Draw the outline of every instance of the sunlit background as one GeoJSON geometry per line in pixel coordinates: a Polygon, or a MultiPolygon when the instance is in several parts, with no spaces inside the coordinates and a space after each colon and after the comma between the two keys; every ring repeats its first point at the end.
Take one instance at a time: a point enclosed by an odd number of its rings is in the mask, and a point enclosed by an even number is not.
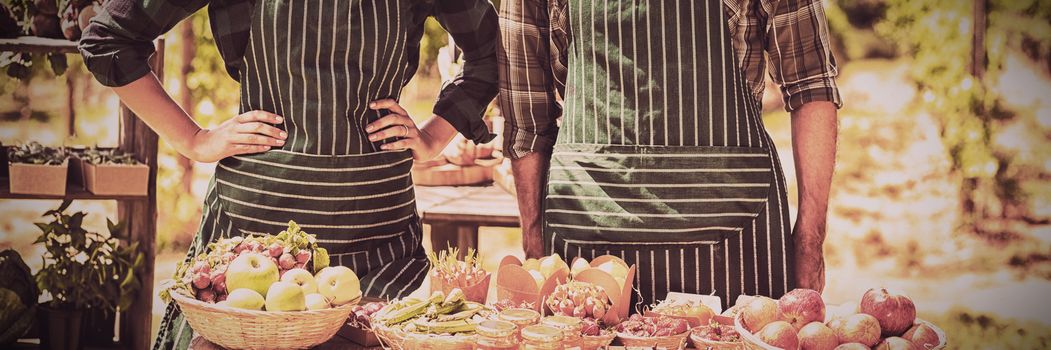
{"type": "MultiPolygon", "coordinates": [[[[856,301],[867,288],[882,285],[902,290],[916,300],[921,316],[938,324],[949,334],[951,348],[1043,348],[1051,346],[1051,147],[1051,3],[1040,1],[989,0],[983,39],[987,60],[976,68],[972,65],[975,15],[971,1],[855,0],[825,2],[840,70],[839,83],[846,105],[840,112],[839,156],[832,190],[826,256],[829,262],[825,299],[833,303],[856,301]]],[[[48,145],[117,145],[117,98],[95,82],[72,54],[67,72],[57,77],[41,59],[29,80],[0,77],[0,140],[6,145],[34,139],[48,145]]],[[[235,114],[239,86],[224,73],[203,11],[166,35],[165,87],[203,125],[213,125],[235,114]]],[[[157,280],[169,278],[197,229],[203,194],[214,165],[189,162],[162,142],[158,184],[157,280]]],[[[40,231],[32,224],[57,201],[0,201],[0,249],[15,247],[35,270],[41,265],[42,247],[32,244],[40,231]]],[[[432,20],[423,39],[421,70],[401,97],[415,118],[427,116],[441,82],[434,61],[447,36],[432,20]]],[[[784,112],[777,89],[771,85],[764,101],[765,121],[785,164],[791,196],[795,196],[789,116],[784,112]]],[[[517,229],[482,229],[480,244],[487,268],[493,269],[503,255],[520,254],[521,235],[517,229]]],[[[116,217],[116,203],[78,201],[72,208],[92,212],[87,227],[105,232],[105,215],[116,217]]],[[[155,314],[163,312],[163,304],[155,299],[155,314]]]]}

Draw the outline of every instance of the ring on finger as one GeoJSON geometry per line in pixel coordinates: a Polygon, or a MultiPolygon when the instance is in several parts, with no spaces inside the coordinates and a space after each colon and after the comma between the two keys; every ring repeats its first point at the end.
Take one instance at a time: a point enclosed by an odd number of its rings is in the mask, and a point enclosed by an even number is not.
{"type": "Polygon", "coordinates": [[[400,136],[405,137],[406,137],[409,135],[409,131],[410,131],[409,127],[405,125],[401,125],[404,129],[403,135],[400,136]]]}

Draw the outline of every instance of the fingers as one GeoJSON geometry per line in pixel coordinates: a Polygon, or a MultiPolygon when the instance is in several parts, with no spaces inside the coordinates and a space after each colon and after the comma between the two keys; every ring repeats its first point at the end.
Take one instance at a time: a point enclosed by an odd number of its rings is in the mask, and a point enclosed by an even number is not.
{"type": "Polygon", "coordinates": [[[241,144],[235,144],[230,146],[228,150],[231,153],[226,156],[246,154],[259,153],[265,152],[269,150],[270,146],[263,145],[241,144]]]}
{"type": "Polygon", "coordinates": [[[369,108],[376,110],[383,109],[387,109],[396,114],[407,116],[410,114],[398,104],[396,100],[388,98],[374,101],[369,104],[369,108]]]}
{"type": "Polygon", "coordinates": [[[409,126],[401,124],[396,124],[369,135],[369,140],[373,142],[395,137],[400,138],[413,138],[417,136],[418,132],[414,126],[409,126]]]}
{"type": "Polygon", "coordinates": [[[287,133],[278,128],[272,126],[261,122],[249,122],[236,125],[236,130],[241,133],[265,135],[275,139],[280,139],[282,140],[287,138],[287,133]]]}
{"type": "MultiPolygon", "coordinates": [[[[366,132],[372,133],[393,125],[404,125],[410,127],[410,129],[415,128],[415,124],[412,119],[405,115],[395,114],[390,114],[379,119],[367,125],[366,126],[366,132]]],[[[402,135],[394,135],[398,137],[402,135]]]]}
{"type": "Polygon", "coordinates": [[[279,116],[275,114],[264,111],[258,110],[254,110],[239,115],[234,119],[241,123],[259,122],[273,124],[279,124],[283,122],[283,117],[279,116]]]}
{"type": "Polygon", "coordinates": [[[232,135],[229,141],[234,144],[254,145],[273,146],[282,146],[286,142],[282,139],[277,139],[270,137],[257,134],[242,133],[232,135]]]}
{"type": "Polygon", "coordinates": [[[412,148],[418,141],[418,139],[409,138],[407,139],[403,139],[396,141],[384,144],[381,145],[381,149],[386,150],[400,150],[412,148]]]}

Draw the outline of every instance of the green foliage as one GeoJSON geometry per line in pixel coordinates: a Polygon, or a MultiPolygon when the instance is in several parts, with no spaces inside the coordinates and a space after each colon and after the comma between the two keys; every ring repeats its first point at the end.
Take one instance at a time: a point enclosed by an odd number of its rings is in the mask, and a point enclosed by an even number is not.
{"type": "Polygon", "coordinates": [[[985,79],[976,79],[972,76],[971,65],[974,15],[972,1],[940,0],[888,0],[885,19],[877,25],[878,32],[896,42],[902,51],[911,54],[910,73],[919,86],[924,101],[941,119],[943,141],[950,153],[954,165],[967,182],[964,192],[970,197],[977,197],[979,191],[990,192],[1003,203],[1022,201],[1024,196],[1012,188],[1013,178],[1003,172],[1014,162],[1013,156],[998,151],[991,140],[999,122],[1012,119],[1015,113],[1004,106],[1002,99],[990,86],[1002,72],[1005,57],[1010,50],[1022,51],[1039,60],[1046,59],[1051,51],[1051,4],[1036,0],[988,0],[986,37],[984,43],[987,54],[985,62],[978,62],[985,72],[985,79]]]}
{"type": "Polygon", "coordinates": [[[0,347],[12,343],[25,334],[35,318],[39,293],[29,268],[16,250],[8,249],[0,253],[0,347]]]}
{"type": "Polygon", "coordinates": [[[107,220],[110,235],[105,235],[87,231],[81,226],[87,213],[81,212],[70,214],[64,213],[71,201],[65,200],[59,208],[45,212],[44,217],[52,217],[52,222],[35,224],[42,232],[36,243],[44,244],[43,267],[35,274],[38,287],[52,296],[51,305],[56,308],[69,309],[101,308],[108,311],[127,310],[134,301],[135,294],[142,286],[137,274],[144,266],[144,254],[139,251],[137,242],[124,246],[114,236],[124,228],[107,220]]]}
{"type": "Polygon", "coordinates": [[[999,318],[993,315],[955,308],[939,316],[922,315],[924,319],[933,323],[943,330],[948,338],[948,349],[1045,349],[1051,346],[1051,329],[1045,324],[1029,321],[1022,321],[999,318]]]}
{"type": "Polygon", "coordinates": [[[133,154],[124,152],[118,149],[100,149],[96,146],[93,146],[86,150],[80,155],[78,157],[90,164],[124,164],[129,165],[138,163],[133,154]]]}
{"type": "Polygon", "coordinates": [[[60,165],[68,159],[69,155],[66,149],[60,148],[46,147],[35,141],[16,147],[8,148],[8,158],[11,163],[20,163],[50,165],[60,165]]]}

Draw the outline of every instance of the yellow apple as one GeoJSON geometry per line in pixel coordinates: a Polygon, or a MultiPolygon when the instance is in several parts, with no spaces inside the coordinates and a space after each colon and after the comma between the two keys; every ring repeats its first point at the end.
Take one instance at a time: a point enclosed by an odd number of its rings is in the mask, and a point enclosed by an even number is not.
{"type": "Polygon", "coordinates": [[[280,276],[277,265],[269,258],[259,253],[245,253],[234,259],[230,264],[226,272],[226,286],[228,290],[234,290],[242,288],[250,289],[256,292],[260,295],[265,295],[272,284],[278,281],[280,276]]]}
{"type": "Polygon", "coordinates": [[[306,308],[309,310],[327,309],[330,305],[326,298],[322,295],[317,293],[313,293],[311,294],[307,294],[305,298],[306,300],[306,308]]]}
{"type": "Polygon", "coordinates": [[[317,293],[317,283],[313,274],[306,270],[301,268],[295,268],[285,272],[281,279],[282,282],[290,282],[299,285],[304,290],[304,294],[308,294],[317,293]]]}
{"type": "Polygon", "coordinates": [[[539,260],[532,258],[530,258],[523,262],[522,266],[524,270],[530,271],[535,270],[539,270],[539,260]]]}
{"type": "Polygon", "coordinates": [[[591,268],[587,260],[583,258],[579,258],[574,261],[571,268],[571,275],[575,276],[586,269],[591,268]]]}
{"type": "Polygon", "coordinates": [[[558,254],[554,254],[547,257],[542,258],[539,263],[539,270],[545,278],[549,278],[555,272],[563,268],[568,269],[568,266],[558,254]]]}
{"type": "Polygon", "coordinates": [[[234,290],[229,293],[226,300],[222,302],[224,305],[236,308],[251,310],[262,310],[264,303],[264,297],[253,290],[244,288],[234,290]]]}
{"type": "Polygon", "coordinates": [[[317,274],[316,279],[318,283],[318,291],[334,305],[338,306],[348,303],[361,295],[360,282],[358,276],[350,269],[344,266],[331,266],[323,269],[317,274]]]}
{"type": "Polygon", "coordinates": [[[301,311],[306,309],[306,301],[304,292],[300,286],[290,282],[276,282],[269,289],[265,299],[265,306],[267,311],[301,311]]]}
{"type": "Polygon", "coordinates": [[[604,263],[599,265],[597,268],[608,273],[616,279],[622,280],[626,280],[628,273],[628,269],[625,265],[615,261],[608,261],[604,263]]]}

